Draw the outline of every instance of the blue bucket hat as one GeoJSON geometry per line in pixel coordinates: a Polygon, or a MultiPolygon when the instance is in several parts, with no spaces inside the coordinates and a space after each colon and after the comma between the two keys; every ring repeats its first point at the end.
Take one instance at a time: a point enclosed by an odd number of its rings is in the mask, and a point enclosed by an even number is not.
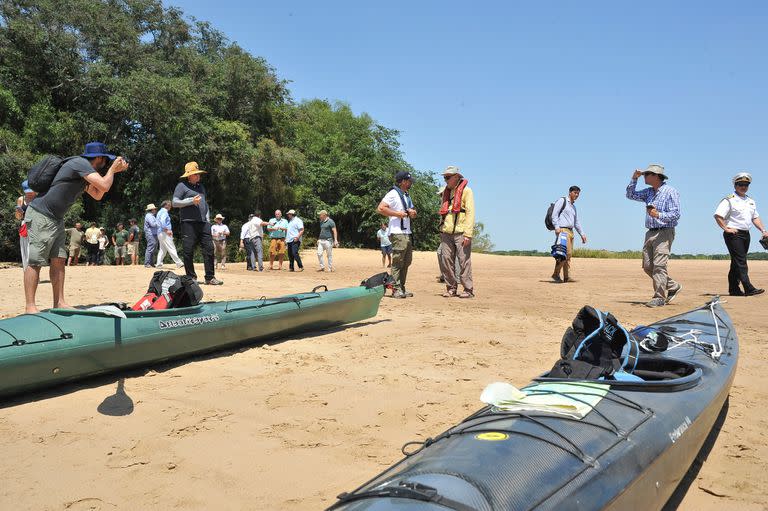
{"type": "Polygon", "coordinates": [[[30,193],[34,191],[29,187],[28,180],[25,180],[21,183],[21,187],[24,193],[30,193]]]}
{"type": "Polygon", "coordinates": [[[81,156],[86,158],[90,158],[102,156],[109,158],[110,160],[114,160],[116,156],[107,152],[107,148],[105,144],[100,142],[90,142],[85,145],[85,151],[81,156]]]}

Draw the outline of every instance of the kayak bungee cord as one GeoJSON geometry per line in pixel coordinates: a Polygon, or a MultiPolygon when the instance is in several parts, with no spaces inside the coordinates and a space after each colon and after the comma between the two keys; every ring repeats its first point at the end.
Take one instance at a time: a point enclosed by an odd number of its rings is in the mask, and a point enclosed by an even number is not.
{"type": "MultiPolygon", "coordinates": [[[[626,438],[628,432],[622,430],[612,421],[594,406],[583,400],[572,396],[585,395],[594,396],[594,393],[586,392],[564,392],[548,391],[549,394],[565,396],[574,401],[580,402],[591,407],[591,411],[605,421],[609,426],[603,425],[577,418],[557,414],[553,412],[536,414],[516,412],[494,411],[487,413],[490,410],[499,410],[494,407],[489,407],[484,410],[485,413],[476,414],[466,419],[459,425],[433,438],[428,438],[423,441],[411,441],[403,445],[401,452],[407,457],[412,456],[440,440],[456,435],[468,433],[479,433],[487,430],[475,429],[479,426],[507,420],[514,418],[526,419],[544,428],[561,437],[577,450],[579,454],[573,453],[563,446],[545,438],[517,431],[495,429],[486,431],[500,431],[530,436],[557,447],[577,457],[586,463],[586,458],[581,450],[572,442],[556,430],[536,419],[543,418],[574,422],[591,426],[611,432],[619,438],[626,438]],[[407,450],[408,446],[418,446],[417,450],[411,451],[407,450]],[[491,420],[479,422],[472,422],[489,417],[491,420]]],[[[645,415],[641,423],[652,415],[652,411],[643,407],[629,399],[616,393],[609,389],[603,399],[628,408],[645,415]]],[[[575,382],[571,385],[592,388],[575,382]]]]}
{"type": "MultiPolygon", "coordinates": [[[[699,348],[717,361],[723,353],[723,348],[719,325],[720,321],[714,310],[714,306],[724,303],[719,299],[711,301],[707,306],[712,316],[716,334],[717,344],[701,341],[697,337],[705,333],[700,329],[691,329],[686,333],[679,335],[675,335],[664,332],[665,335],[676,343],[665,350],[668,351],[686,345],[690,345],[695,348],[699,348]]],[[[646,338],[640,342],[640,346],[645,350],[649,352],[654,351],[648,344],[650,339],[646,338]]],[[[688,321],[689,325],[697,323],[704,325],[708,323],[688,321]]]]}

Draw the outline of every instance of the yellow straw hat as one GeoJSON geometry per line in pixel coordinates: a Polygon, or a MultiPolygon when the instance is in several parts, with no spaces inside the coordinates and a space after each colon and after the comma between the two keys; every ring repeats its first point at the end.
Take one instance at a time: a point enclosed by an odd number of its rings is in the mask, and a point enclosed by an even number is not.
{"type": "Polygon", "coordinates": [[[206,173],[206,171],[200,169],[197,162],[192,161],[185,164],[185,169],[184,174],[179,178],[182,179],[186,178],[192,175],[206,173]]]}

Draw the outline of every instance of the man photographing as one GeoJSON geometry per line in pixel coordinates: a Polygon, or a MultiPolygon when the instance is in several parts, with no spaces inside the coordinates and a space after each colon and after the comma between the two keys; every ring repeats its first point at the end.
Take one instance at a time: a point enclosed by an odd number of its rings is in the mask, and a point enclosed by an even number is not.
{"type": "Polygon", "coordinates": [[[26,304],[25,313],[35,313],[39,311],[36,305],[35,298],[38,285],[40,268],[50,260],[50,277],[53,295],[53,307],[60,308],[69,307],[64,299],[64,283],[67,254],[66,245],[66,233],[64,227],[64,215],[84,191],[95,200],[100,200],[112,187],[115,174],[125,171],[128,167],[127,160],[108,153],[106,145],[98,141],[86,144],[84,153],[79,156],[67,159],[57,172],[48,190],[34,199],[27,209],[24,220],[28,230],[29,242],[29,264],[24,273],[24,284],[26,304]],[[103,176],[98,172],[107,169],[103,176]]]}

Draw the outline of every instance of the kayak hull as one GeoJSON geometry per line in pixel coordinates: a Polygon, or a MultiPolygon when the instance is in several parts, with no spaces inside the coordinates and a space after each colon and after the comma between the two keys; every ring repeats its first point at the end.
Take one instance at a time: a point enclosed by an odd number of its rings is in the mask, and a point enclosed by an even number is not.
{"type": "MultiPolygon", "coordinates": [[[[716,359],[699,344],[685,343],[661,353],[640,356],[638,368],[677,372],[679,378],[644,382],[591,381],[611,384],[607,394],[585,416],[578,418],[549,413],[509,413],[486,407],[434,438],[386,471],[340,499],[331,509],[350,511],[410,510],[433,511],[458,510],[661,509],[682,481],[717,420],[732,385],[738,358],[738,341],[730,319],[717,302],[650,326],[668,328],[679,338],[696,328],[696,340],[716,345],[719,333],[723,353],[716,359]]],[[[579,380],[557,380],[544,375],[535,381],[540,384],[564,383],[578,387],[579,380]]]]}
{"type": "Polygon", "coordinates": [[[256,341],[271,341],[287,335],[329,328],[374,317],[384,292],[381,286],[370,288],[360,286],[317,293],[305,293],[269,299],[203,303],[192,307],[154,311],[125,311],[125,318],[87,310],[52,309],[35,314],[27,314],[0,321],[0,396],[8,396],[114,371],[218,350],[256,341]]]}

